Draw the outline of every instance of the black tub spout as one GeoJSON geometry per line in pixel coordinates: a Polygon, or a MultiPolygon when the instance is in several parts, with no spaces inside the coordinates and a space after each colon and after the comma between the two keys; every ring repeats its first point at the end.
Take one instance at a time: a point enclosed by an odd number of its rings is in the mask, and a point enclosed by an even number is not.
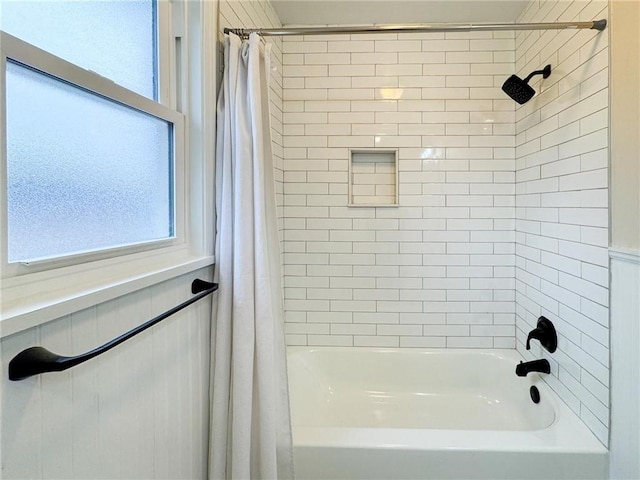
{"type": "Polygon", "coordinates": [[[516,375],[522,377],[526,377],[528,373],[534,372],[538,372],[548,374],[550,373],[550,366],[549,362],[545,359],[536,360],[527,362],[520,362],[516,367],[516,375]]]}

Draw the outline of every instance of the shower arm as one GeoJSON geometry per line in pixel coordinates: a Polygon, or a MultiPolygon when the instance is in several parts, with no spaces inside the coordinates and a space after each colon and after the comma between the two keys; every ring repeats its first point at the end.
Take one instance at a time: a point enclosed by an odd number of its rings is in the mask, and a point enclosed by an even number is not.
{"type": "Polygon", "coordinates": [[[525,78],[523,80],[524,83],[529,83],[530,79],[536,75],[543,74],[543,70],[538,70],[531,73],[525,78]]]}
{"type": "Polygon", "coordinates": [[[608,24],[606,19],[592,21],[580,22],[530,23],[469,24],[465,23],[398,24],[359,26],[307,27],[288,27],[272,29],[259,29],[225,28],[223,33],[232,33],[247,38],[252,32],[262,36],[320,35],[341,34],[389,33],[400,32],[446,32],[497,31],[532,30],[573,29],[594,29],[600,31],[604,30],[608,24]]]}
{"type": "MultiPolygon", "coordinates": [[[[546,70],[544,69],[540,70],[537,70],[529,74],[523,81],[523,82],[528,84],[528,83],[532,77],[533,77],[536,75],[544,75],[546,79],[548,75],[548,74],[546,70]]],[[[550,69],[549,72],[550,74],[550,69]]]]}

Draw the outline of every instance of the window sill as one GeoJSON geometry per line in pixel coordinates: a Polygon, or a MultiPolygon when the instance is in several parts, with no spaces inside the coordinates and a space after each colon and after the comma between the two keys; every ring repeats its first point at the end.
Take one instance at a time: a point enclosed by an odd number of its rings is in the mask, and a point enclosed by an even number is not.
{"type": "Polygon", "coordinates": [[[214,256],[194,256],[182,251],[169,254],[162,252],[151,255],[125,257],[117,263],[104,261],[87,263],[79,267],[59,269],[54,276],[49,272],[39,273],[3,280],[1,289],[2,301],[0,309],[0,338],[43,324],[55,319],[170,279],[214,264],[214,256]]]}

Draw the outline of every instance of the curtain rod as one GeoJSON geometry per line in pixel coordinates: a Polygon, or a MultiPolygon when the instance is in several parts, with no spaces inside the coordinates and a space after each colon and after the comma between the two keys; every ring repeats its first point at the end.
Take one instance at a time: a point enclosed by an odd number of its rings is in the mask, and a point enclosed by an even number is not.
{"type": "Polygon", "coordinates": [[[341,34],[387,33],[400,32],[444,32],[457,31],[461,32],[480,31],[542,30],[555,29],[593,29],[601,31],[606,28],[607,19],[595,20],[597,21],[577,22],[535,23],[509,23],[487,24],[453,23],[415,24],[395,24],[364,26],[302,27],[286,27],[275,29],[257,29],[225,28],[223,33],[233,33],[240,36],[245,37],[252,33],[256,33],[262,36],[318,35],[341,34]]]}

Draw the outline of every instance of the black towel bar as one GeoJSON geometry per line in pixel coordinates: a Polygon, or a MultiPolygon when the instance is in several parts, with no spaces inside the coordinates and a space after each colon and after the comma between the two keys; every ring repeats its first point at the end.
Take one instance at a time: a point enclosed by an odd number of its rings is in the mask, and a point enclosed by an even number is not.
{"type": "Polygon", "coordinates": [[[9,363],[9,379],[13,381],[21,380],[37,374],[65,370],[91,359],[111,349],[177,312],[217,290],[218,284],[197,279],[192,282],[191,290],[196,296],[159,315],[103,345],[83,354],[68,357],[55,354],[44,348],[39,346],[28,348],[17,354],[9,363]]]}

